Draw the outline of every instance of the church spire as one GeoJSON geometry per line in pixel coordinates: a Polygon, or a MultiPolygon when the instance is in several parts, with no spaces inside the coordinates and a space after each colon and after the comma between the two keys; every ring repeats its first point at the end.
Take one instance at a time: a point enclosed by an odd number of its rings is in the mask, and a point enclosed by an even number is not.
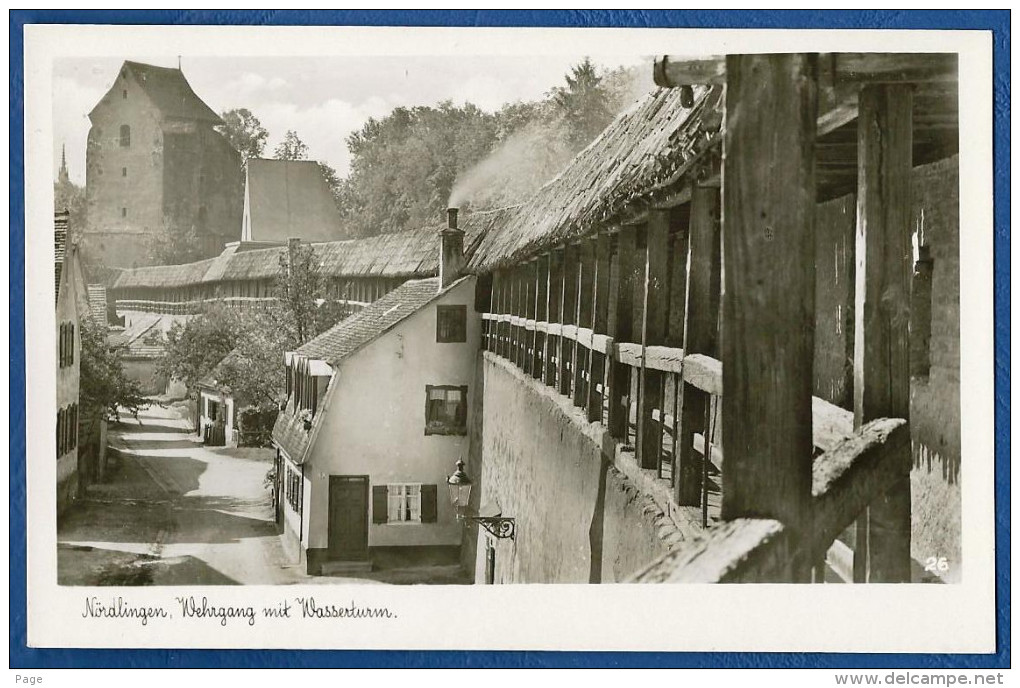
{"type": "Polygon", "coordinates": [[[58,174],[58,182],[65,183],[69,181],[69,175],[66,160],[66,145],[62,145],[62,150],[61,163],[58,174]]]}

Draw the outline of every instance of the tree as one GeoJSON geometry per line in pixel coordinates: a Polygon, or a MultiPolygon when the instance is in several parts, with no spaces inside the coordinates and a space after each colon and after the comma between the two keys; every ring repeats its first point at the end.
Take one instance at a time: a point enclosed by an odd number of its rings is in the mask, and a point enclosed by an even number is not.
{"type": "Polygon", "coordinates": [[[166,333],[164,340],[165,355],[156,363],[156,375],[183,382],[189,392],[194,393],[200,380],[207,374],[236,347],[242,335],[242,328],[237,312],[224,304],[214,303],[202,313],[184,322],[175,322],[166,333]]]}
{"type": "Polygon", "coordinates": [[[285,135],[283,141],[278,145],[274,151],[274,157],[279,160],[307,160],[309,151],[307,144],[303,143],[294,130],[288,130],[285,135]]]}
{"type": "Polygon", "coordinates": [[[80,382],[80,401],[84,416],[96,414],[105,419],[112,418],[119,421],[121,408],[137,416],[138,411],[148,405],[138,382],[128,378],[124,372],[119,354],[108,346],[106,328],[88,316],[79,321],[81,344],[80,382]]]}
{"type": "Polygon", "coordinates": [[[277,406],[283,399],[286,381],[283,359],[285,352],[295,347],[286,330],[280,326],[281,313],[279,307],[274,305],[264,310],[247,313],[240,318],[240,329],[242,334],[231,354],[225,358],[219,370],[219,382],[229,388],[236,398],[256,407],[267,408],[277,406]]]}
{"type": "Polygon", "coordinates": [[[245,108],[237,108],[220,113],[224,123],[221,130],[232,146],[241,154],[242,162],[242,169],[246,167],[248,159],[261,157],[267,141],[268,133],[256,116],[249,110],[245,108]]]}
{"type": "Polygon", "coordinates": [[[566,86],[553,88],[552,98],[568,125],[568,141],[575,152],[580,150],[593,140],[612,121],[614,114],[609,106],[609,95],[595,66],[587,56],[583,61],[571,68],[571,72],[565,76],[566,86]]]}
{"type": "Polygon", "coordinates": [[[307,244],[298,244],[289,254],[280,255],[280,270],[275,281],[274,290],[279,306],[279,328],[286,332],[286,340],[295,348],[334,325],[344,316],[342,305],[328,296],[328,279],[321,273],[319,261],[312,246],[307,244]]]}
{"type": "Polygon", "coordinates": [[[202,244],[196,228],[192,225],[188,226],[180,226],[175,219],[168,215],[164,215],[162,226],[148,237],[146,247],[148,261],[154,265],[170,265],[187,263],[197,261],[205,257],[202,251],[202,244]]]}

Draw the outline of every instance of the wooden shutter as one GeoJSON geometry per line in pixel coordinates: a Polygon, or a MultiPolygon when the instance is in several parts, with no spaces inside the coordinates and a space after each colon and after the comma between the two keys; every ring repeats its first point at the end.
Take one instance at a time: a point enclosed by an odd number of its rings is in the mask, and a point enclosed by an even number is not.
{"type": "Polygon", "coordinates": [[[73,365],[74,361],[74,324],[70,323],[68,329],[68,365],[73,365]]]}
{"type": "Polygon", "coordinates": [[[377,485],[372,487],[372,519],[375,524],[386,523],[388,519],[388,489],[386,485],[377,485]]]}
{"type": "Polygon", "coordinates": [[[421,487],[421,519],[422,523],[435,523],[437,520],[437,485],[433,484],[423,484],[421,487]]]}

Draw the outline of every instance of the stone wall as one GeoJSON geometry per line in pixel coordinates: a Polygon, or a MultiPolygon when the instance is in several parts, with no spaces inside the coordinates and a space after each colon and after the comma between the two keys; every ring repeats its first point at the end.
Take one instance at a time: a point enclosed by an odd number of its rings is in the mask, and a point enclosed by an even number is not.
{"type": "MultiPolygon", "coordinates": [[[[684,510],[668,507],[668,487],[637,467],[631,453],[619,453],[599,423],[587,423],[582,410],[574,408],[570,401],[493,354],[483,352],[480,364],[484,399],[472,427],[472,452],[468,472],[476,477],[476,508],[495,510],[516,519],[516,540],[495,540],[495,583],[559,583],[620,582],[664,553],[696,529],[684,523],[684,510]]],[[[484,582],[487,534],[480,532],[477,541],[465,548],[466,556],[473,556],[476,582],[484,582]]]]}

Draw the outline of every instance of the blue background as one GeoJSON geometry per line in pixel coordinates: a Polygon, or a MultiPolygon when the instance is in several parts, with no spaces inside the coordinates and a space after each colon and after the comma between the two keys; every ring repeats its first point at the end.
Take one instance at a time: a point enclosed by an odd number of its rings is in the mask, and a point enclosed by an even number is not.
{"type": "MultiPolygon", "coordinates": [[[[247,667],[563,667],[988,668],[1010,666],[1010,582],[1009,349],[1010,61],[1009,11],[579,11],[191,11],[16,11],[10,11],[10,400],[10,668],[105,667],[247,667]],[[102,650],[62,650],[26,648],[26,628],[24,268],[23,25],[32,23],[149,24],[502,26],[889,29],[954,29],[991,30],[994,36],[994,120],[995,420],[997,653],[983,655],[937,654],[524,652],[102,650]]],[[[931,617],[918,622],[939,625],[952,634],[952,609],[931,609],[931,617]]]]}

